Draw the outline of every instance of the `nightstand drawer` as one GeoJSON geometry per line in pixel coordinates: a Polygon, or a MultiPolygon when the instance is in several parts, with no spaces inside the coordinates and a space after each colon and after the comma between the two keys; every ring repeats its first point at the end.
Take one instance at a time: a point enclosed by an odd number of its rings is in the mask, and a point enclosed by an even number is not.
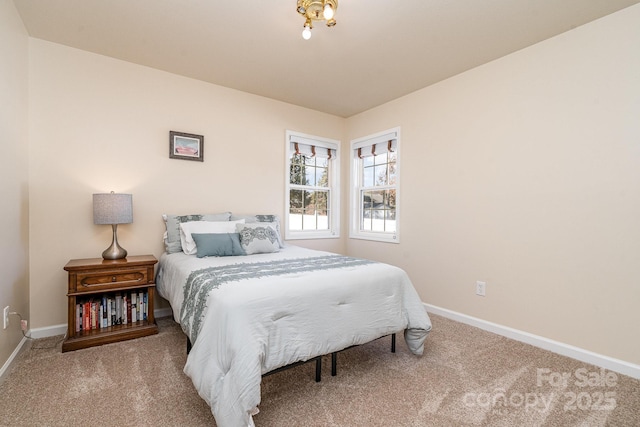
{"type": "Polygon", "coordinates": [[[92,292],[117,288],[128,287],[140,285],[145,285],[149,282],[146,268],[134,268],[130,269],[120,269],[112,271],[86,272],[78,272],[76,276],[76,292],[92,292]]]}

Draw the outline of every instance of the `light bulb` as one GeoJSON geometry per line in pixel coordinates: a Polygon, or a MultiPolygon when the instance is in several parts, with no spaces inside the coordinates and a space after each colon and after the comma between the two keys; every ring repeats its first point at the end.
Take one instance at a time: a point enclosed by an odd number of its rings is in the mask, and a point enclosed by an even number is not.
{"type": "Polygon", "coordinates": [[[334,16],[334,11],[330,4],[328,3],[326,3],[324,7],[323,15],[326,20],[331,20],[334,16]]]}
{"type": "Polygon", "coordinates": [[[309,40],[311,36],[311,30],[309,26],[307,25],[305,25],[303,30],[302,32],[302,36],[305,40],[309,40]]]}

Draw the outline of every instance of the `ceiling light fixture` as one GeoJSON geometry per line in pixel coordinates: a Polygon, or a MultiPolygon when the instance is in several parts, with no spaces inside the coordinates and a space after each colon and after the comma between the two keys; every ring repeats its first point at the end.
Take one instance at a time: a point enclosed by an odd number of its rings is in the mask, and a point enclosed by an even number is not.
{"type": "Polygon", "coordinates": [[[297,0],[297,12],[301,15],[306,18],[303,28],[302,35],[305,40],[308,40],[311,36],[311,30],[313,27],[312,21],[326,21],[326,24],[329,28],[335,26],[336,22],[334,18],[338,5],[338,0],[297,0]]]}

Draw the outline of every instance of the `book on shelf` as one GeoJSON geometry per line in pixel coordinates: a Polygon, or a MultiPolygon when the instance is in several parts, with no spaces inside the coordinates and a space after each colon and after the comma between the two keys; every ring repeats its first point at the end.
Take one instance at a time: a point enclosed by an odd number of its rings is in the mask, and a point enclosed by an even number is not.
{"type": "Polygon", "coordinates": [[[76,322],[77,320],[76,330],[81,331],[83,330],[82,319],[83,319],[82,306],[81,304],[76,304],[76,322]]]}
{"type": "Polygon", "coordinates": [[[144,293],[141,289],[138,294],[138,307],[137,318],[139,321],[143,320],[144,306],[144,293]]]}
{"type": "Polygon", "coordinates": [[[102,299],[101,310],[101,327],[104,328],[108,326],[107,323],[107,299],[106,295],[103,295],[102,299]]]}
{"type": "Polygon", "coordinates": [[[112,326],[116,326],[117,325],[117,321],[116,314],[117,316],[116,307],[116,302],[115,298],[112,298],[111,310],[110,314],[111,320],[111,324],[112,326]]]}
{"type": "Polygon", "coordinates": [[[106,313],[105,313],[107,320],[107,325],[108,327],[112,326],[112,319],[111,315],[112,307],[112,299],[109,297],[107,297],[107,302],[106,313]]]}
{"type": "Polygon", "coordinates": [[[131,322],[134,323],[137,321],[137,297],[135,292],[131,292],[131,322]]]}
{"type": "Polygon", "coordinates": [[[115,298],[116,306],[116,311],[115,324],[121,324],[122,322],[122,298],[121,294],[116,294],[115,298]]]}
{"type": "Polygon", "coordinates": [[[127,324],[128,323],[127,306],[127,301],[128,299],[126,294],[125,293],[122,297],[122,322],[123,324],[127,324]]]}
{"type": "Polygon", "coordinates": [[[89,310],[89,328],[87,329],[95,329],[95,319],[94,304],[91,300],[88,304],[89,310]]]}
{"type": "Polygon", "coordinates": [[[86,330],[90,330],[91,328],[90,315],[90,304],[88,301],[84,303],[83,308],[83,321],[84,329],[86,330]]]}
{"type": "Polygon", "coordinates": [[[90,305],[90,313],[91,325],[91,329],[98,329],[98,314],[97,303],[91,300],[90,305]]]}

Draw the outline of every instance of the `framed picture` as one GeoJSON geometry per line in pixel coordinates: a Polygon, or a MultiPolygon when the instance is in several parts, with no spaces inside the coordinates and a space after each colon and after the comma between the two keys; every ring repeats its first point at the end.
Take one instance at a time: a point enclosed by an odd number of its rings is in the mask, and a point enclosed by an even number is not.
{"type": "Polygon", "coordinates": [[[203,152],[204,136],[180,132],[170,131],[170,151],[169,156],[170,158],[179,159],[199,161],[203,162],[203,152]]]}

